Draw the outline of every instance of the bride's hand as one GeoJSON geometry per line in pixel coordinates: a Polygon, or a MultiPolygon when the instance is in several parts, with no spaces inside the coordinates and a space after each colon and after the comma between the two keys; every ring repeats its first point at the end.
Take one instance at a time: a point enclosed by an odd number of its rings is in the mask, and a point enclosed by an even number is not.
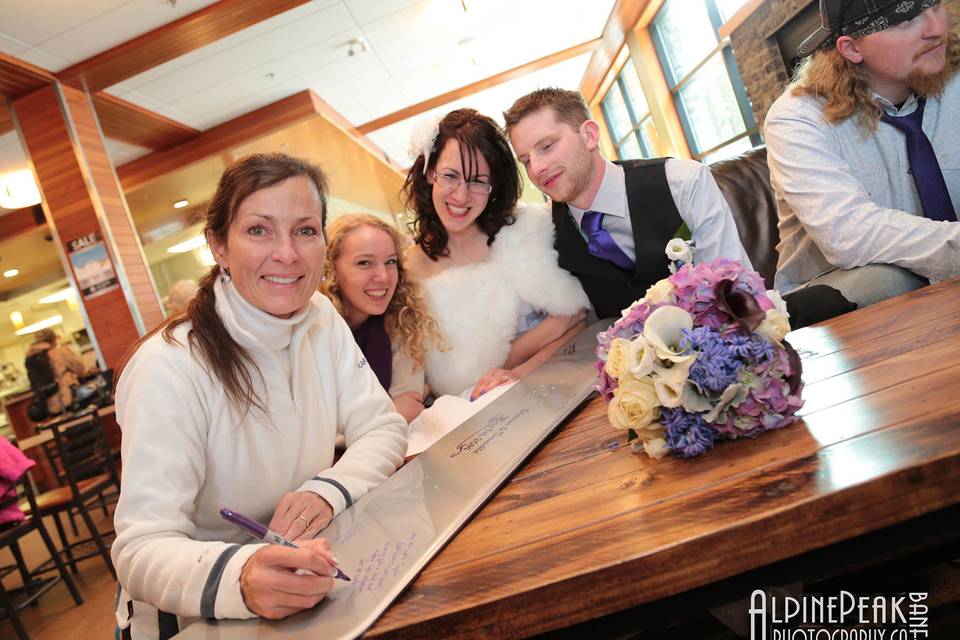
{"type": "Polygon", "coordinates": [[[483,375],[476,383],[470,397],[471,401],[476,399],[485,393],[503,384],[507,384],[516,381],[519,377],[512,371],[499,368],[494,368],[483,375]]]}

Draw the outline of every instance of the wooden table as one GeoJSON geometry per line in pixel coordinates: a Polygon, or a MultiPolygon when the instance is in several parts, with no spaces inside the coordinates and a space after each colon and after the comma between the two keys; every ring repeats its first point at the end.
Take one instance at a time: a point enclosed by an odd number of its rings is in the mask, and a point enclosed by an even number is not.
{"type": "Polygon", "coordinates": [[[960,282],[957,278],[789,335],[804,360],[803,422],[756,439],[722,444],[701,459],[653,461],[617,445],[623,438],[608,425],[604,402],[595,398],[559,430],[446,547],[365,637],[517,637],[559,628],[685,592],[960,503],[960,282]]]}

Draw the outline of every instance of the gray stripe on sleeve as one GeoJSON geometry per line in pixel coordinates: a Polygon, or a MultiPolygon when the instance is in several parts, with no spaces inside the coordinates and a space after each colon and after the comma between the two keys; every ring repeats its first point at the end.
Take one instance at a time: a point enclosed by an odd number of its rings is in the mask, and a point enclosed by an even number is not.
{"type": "Polygon", "coordinates": [[[215,602],[223,572],[227,564],[232,557],[241,547],[241,545],[232,545],[222,552],[215,562],[209,574],[201,595],[200,612],[201,617],[208,619],[214,619],[215,602]]]}
{"type": "Polygon", "coordinates": [[[330,484],[339,490],[345,498],[346,506],[349,507],[352,505],[352,498],[346,488],[340,483],[335,480],[318,476],[313,478],[313,480],[325,482],[330,484]]]}

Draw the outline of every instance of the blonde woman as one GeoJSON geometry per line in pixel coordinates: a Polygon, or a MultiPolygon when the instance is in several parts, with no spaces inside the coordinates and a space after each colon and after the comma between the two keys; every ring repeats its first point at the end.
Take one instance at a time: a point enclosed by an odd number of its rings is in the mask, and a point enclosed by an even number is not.
{"type": "Polygon", "coordinates": [[[398,412],[410,422],[423,411],[424,371],[427,347],[439,347],[441,340],[438,325],[425,310],[425,305],[418,285],[407,277],[402,260],[405,239],[395,227],[376,217],[365,213],[341,216],[327,226],[328,242],[324,276],[319,288],[331,301],[346,321],[371,367],[395,403],[398,412]]]}

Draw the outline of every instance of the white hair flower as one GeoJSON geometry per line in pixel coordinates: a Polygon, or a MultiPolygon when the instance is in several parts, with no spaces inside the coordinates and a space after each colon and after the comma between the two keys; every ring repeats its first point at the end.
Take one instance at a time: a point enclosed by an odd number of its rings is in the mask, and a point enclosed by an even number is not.
{"type": "Polygon", "coordinates": [[[411,134],[410,144],[408,150],[409,157],[415,162],[421,154],[424,158],[424,163],[423,170],[425,175],[430,155],[439,132],[439,124],[443,116],[434,116],[424,119],[417,123],[414,127],[411,134]]]}

